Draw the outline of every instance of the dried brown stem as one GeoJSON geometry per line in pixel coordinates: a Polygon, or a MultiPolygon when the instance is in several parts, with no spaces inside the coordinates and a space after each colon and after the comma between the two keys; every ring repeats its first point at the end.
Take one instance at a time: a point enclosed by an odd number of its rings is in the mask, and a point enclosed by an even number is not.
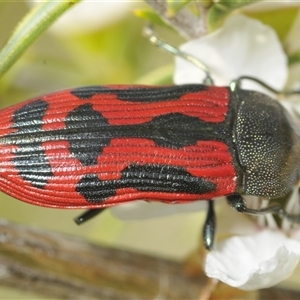
{"type": "Polygon", "coordinates": [[[200,19],[187,10],[185,9],[180,10],[176,15],[172,16],[167,16],[167,4],[165,0],[145,0],[149,6],[151,6],[153,10],[155,10],[166,23],[170,25],[174,28],[184,37],[188,39],[191,39],[203,36],[206,32],[205,33],[206,28],[204,28],[203,24],[200,19]]]}
{"type": "Polygon", "coordinates": [[[196,299],[200,293],[201,287],[201,281],[200,277],[192,279],[184,275],[182,264],[167,260],[116,249],[94,245],[70,236],[39,230],[2,221],[0,221],[0,285],[40,293],[46,297],[57,297],[61,299],[152,299],[158,297],[162,299],[196,299]]]}
{"type": "MultiPolygon", "coordinates": [[[[207,291],[208,287],[204,287],[207,282],[203,275],[198,275],[194,272],[193,277],[185,275],[182,264],[174,261],[106,247],[98,246],[76,238],[61,234],[14,224],[6,221],[0,221],[0,285],[30,291],[43,295],[44,299],[51,299],[55,298],[64,299],[187,299],[199,299],[202,291],[207,291]]],[[[276,288],[263,290],[253,298],[253,294],[234,289],[223,284],[219,284],[216,290],[206,293],[211,300],[226,299],[299,299],[299,293],[276,288]]]]}

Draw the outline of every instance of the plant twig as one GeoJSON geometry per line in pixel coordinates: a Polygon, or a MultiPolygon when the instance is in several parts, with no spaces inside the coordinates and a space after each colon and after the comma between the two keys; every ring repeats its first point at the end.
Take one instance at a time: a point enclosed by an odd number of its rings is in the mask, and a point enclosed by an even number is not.
{"type": "Polygon", "coordinates": [[[167,4],[165,0],[144,0],[150,6],[157,12],[163,20],[174,28],[184,37],[188,39],[191,39],[203,36],[206,33],[203,27],[200,19],[199,19],[189,11],[185,9],[180,10],[176,15],[172,16],[167,16],[167,4]]]}
{"type": "Polygon", "coordinates": [[[184,274],[183,265],[177,262],[131,252],[95,245],[76,238],[56,233],[30,228],[0,220],[0,285],[38,293],[45,296],[45,299],[49,297],[56,297],[60,299],[179,299],[196,299],[200,293],[204,278],[199,277],[191,278],[184,274]]]}
{"type": "MultiPolygon", "coordinates": [[[[80,239],[58,233],[37,229],[0,220],[0,285],[33,292],[42,295],[46,299],[55,297],[61,299],[142,299],[198,299],[208,287],[205,287],[207,280],[203,275],[196,273],[190,276],[185,275],[183,264],[169,260],[122,250],[92,244],[80,239]]],[[[213,300],[220,299],[253,299],[253,293],[247,293],[219,283],[219,288],[212,292],[209,299],[213,300]]],[[[299,299],[299,292],[275,288],[260,290],[255,299],[299,299]]]]}

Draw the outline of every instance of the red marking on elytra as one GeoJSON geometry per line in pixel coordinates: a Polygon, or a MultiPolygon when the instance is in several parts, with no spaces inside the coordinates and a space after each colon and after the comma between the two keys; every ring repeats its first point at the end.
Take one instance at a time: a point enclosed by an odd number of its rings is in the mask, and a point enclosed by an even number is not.
{"type": "MultiPolygon", "coordinates": [[[[69,151],[69,142],[60,140],[41,143],[52,170],[53,176],[42,190],[24,181],[12,164],[13,152],[18,146],[0,145],[0,189],[20,200],[37,205],[62,208],[93,208],[107,206],[137,199],[146,199],[171,203],[176,202],[184,202],[215,197],[234,193],[236,188],[236,174],[231,155],[227,145],[221,142],[213,141],[198,141],[195,145],[174,149],[157,146],[152,140],[133,138],[115,138],[110,140],[109,146],[104,147],[95,165],[83,166],[69,151]],[[88,203],[76,190],[76,185],[85,174],[97,174],[99,180],[115,180],[120,179],[122,170],[132,164],[156,164],[183,167],[191,174],[216,184],[216,190],[200,195],[194,195],[181,193],[145,192],[138,191],[132,188],[122,188],[117,190],[116,195],[111,197],[102,203],[88,203]]],[[[93,108],[104,116],[110,125],[123,125],[140,124],[151,121],[153,117],[176,112],[201,119],[206,122],[218,123],[224,121],[228,110],[229,93],[227,88],[209,87],[208,89],[195,93],[184,94],[181,98],[152,103],[134,102],[119,100],[116,95],[108,94],[97,94],[90,99],[82,100],[73,95],[68,91],[59,92],[34,99],[1,111],[0,126],[0,137],[12,133],[12,116],[15,111],[25,105],[38,99],[46,101],[49,106],[43,119],[42,131],[52,131],[65,129],[65,119],[72,110],[87,103],[91,103],[93,108]]],[[[126,87],[117,86],[121,89],[126,87]]]]}
{"type": "Polygon", "coordinates": [[[111,125],[119,125],[140,124],[151,121],[153,117],[159,116],[164,114],[173,113],[181,113],[189,116],[196,117],[204,121],[215,123],[224,121],[228,110],[229,93],[227,88],[213,87],[209,87],[208,90],[204,90],[196,93],[188,93],[180,97],[180,99],[172,99],[165,101],[149,103],[124,101],[122,100],[118,100],[116,96],[107,94],[96,95],[91,98],[90,103],[93,103],[93,108],[101,113],[106,118],[111,125]],[[101,102],[93,102],[100,98],[101,98],[101,102]]]}
{"type": "MultiPolygon", "coordinates": [[[[227,88],[215,87],[212,86],[205,90],[195,93],[189,93],[182,96],[178,99],[172,99],[165,101],[151,103],[139,102],[133,102],[117,99],[117,95],[103,93],[95,95],[89,99],[80,99],[66,91],[65,91],[38,98],[48,101],[49,107],[43,121],[46,123],[42,126],[44,130],[64,129],[64,120],[68,113],[79,106],[88,103],[92,104],[93,109],[99,112],[107,119],[109,124],[114,125],[127,125],[140,124],[151,121],[154,117],[170,113],[181,113],[189,116],[196,117],[204,121],[209,122],[216,123],[224,121],[228,110],[228,105],[230,96],[227,88]]],[[[123,86],[117,86],[120,90],[123,86]]],[[[115,89],[115,86],[110,87],[115,89]]],[[[126,86],[128,89],[130,86],[126,86]]]]}
{"type": "Polygon", "coordinates": [[[79,161],[72,157],[68,151],[68,142],[62,141],[48,142],[42,143],[54,175],[43,190],[33,187],[16,174],[14,167],[7,169],[9,174],[1,174],[0,181],[0,187],[13,196],[27,202],[43,206],[66,208],[92,208],[106,206],[137,199],[146,199],[167,202],[183,202],[202,199],[208,199],[219,196],[234,193],[236,186],[236,176],[231,157],[226,145],[220,142],[206,141],[199,142],[194,146],[190,146],[179,149],[171,149],[155,146],[153,142],[145,139],[113,139],[109,146],[105,147],[102,154],[98,158],[98,164],[90,166],[82,166],[79,161]],[[188,172],[195,176],[201,177],[216,184],[215,191],[201,195],[193,195],[181,193],[143,192],[128,188],[117,189],[117,195],[108,199],[103,203],[89,203],[75,191],[76,185],[85,174],[98,174],[99,180],[111,180],[120,178],[122,170],[131,163],[144,164],[150,163],[170,165],[185,167],[188,172]]]}

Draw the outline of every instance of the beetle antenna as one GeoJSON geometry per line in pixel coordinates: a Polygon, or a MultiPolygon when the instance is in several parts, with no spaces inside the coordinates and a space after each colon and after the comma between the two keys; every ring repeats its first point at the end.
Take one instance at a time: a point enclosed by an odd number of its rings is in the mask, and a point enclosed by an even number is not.
{"type": "Polygon", "coordinates": [[[234,195],[227,196],[227,201],[230,206],[234,209],[239,212],[248,214],[253,215],[262,215],[270,213],[279,215],[279,216],[288,220],[292,222],[299,223],[300,223],[300,215],[295,215],[287,213],[279,204],[275,204],[275,203],[267,207],[260,209],[251,209],[247,207],[245,202],[242,196],[238,194],[232,194],[234,195]]]}
{"type": "Polygon", "coordinates": [[[203,82],[204,84],[213,85],[214,83],[209,70],[207,66],[204,63],[194,56],[184,52],[177,48],[165,42],[156,36],[150,24],[144,27],[144,35],[148,38],[151,43],[159,48],[163,49],[165,51],[182,58],[191,63],[200,69],[206,74],[206,78],[203,82]]]}
{"type": "Polygon", "coordinates": [[[230,86],[232,90],[235,90],[236,88],[240,88],[242,84],[242,81],[247,80],[249,80],[257,83],[263,87],[274,93],[278,95],[282,94],[282,92],[271,87],[271,86],[257,78],[250,76],[242,76],[238,78],[230,83],[230,86]]]}
{"type": "Polygon", "coordinates": [[[300,90],[290,90],[292,91],[288,91],[283,94],[285,95],[293,95],[300,94],[300,90]]]}
{"type": "Polygon", "coordinates": [[[230,83],[230,87],[232,91],[233,91],[238,88],[240,88],[243,80],[249,80],[257,83],[268,90],[275,94],[279,96],[288,96],[296,94],[300,94],[300,90],[292,91],[285,91],[287,92],[277,90],[273,88],[269,85],[261,80],[251,76],[242,76],[238,78],[230,83]]]}

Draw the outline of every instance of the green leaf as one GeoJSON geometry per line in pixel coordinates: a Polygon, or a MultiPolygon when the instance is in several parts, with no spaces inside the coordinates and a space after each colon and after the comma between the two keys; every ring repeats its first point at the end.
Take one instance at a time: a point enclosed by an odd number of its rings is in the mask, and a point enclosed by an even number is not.
{"type": "Polygon", "coordinates": [[[133,11],[134,15],[153,24],[159,25],[162,26],[166,25],[165,23],[158,14],[151,10],[147,9],[137,9],[133,11]]]}
{"type": "Polygon", "coordinates": [[[261,0],[241,0],[231,1],[225,0],[221,0],[219,1],[210,7],[208,14],[207,19],[209,30],[212,31],[217,29],[222,26],[223,23],[225,19],[229,14],[235,10],[249,5],[253,3],[263,1],[261,0]]]}
{"type": "Polygon", "coordinates": [[[289,65],[296,64],[296,63],[300,63],[300,49],[299,51],[289,56],[288,59],[289,65]]]}
{"type": "Polygon", "coordinates": [[[28,13],[18,25],[10,38],[3,48],[0,53],[0,76],[2,76],[13,64],[34,41],[55,21],[58,17],[75,4],[81,0],[65,1],[60,1],[56,2],[49,0],[37,5],[28,13]]]}
{"type": "Polygon", "coordinates": [[[250,17],[255,18],[261,21],[265,24],[271,26],[276,32],[280,40],[284,40],[287,36],[290,30],[293,25],[295,20],[298,15],[299,11],[299,7],[292,7],[282,8],[282,7],[278,9],[274,9],[267,11],[261,11],[247,12],[244,14],[250,17]]]}

